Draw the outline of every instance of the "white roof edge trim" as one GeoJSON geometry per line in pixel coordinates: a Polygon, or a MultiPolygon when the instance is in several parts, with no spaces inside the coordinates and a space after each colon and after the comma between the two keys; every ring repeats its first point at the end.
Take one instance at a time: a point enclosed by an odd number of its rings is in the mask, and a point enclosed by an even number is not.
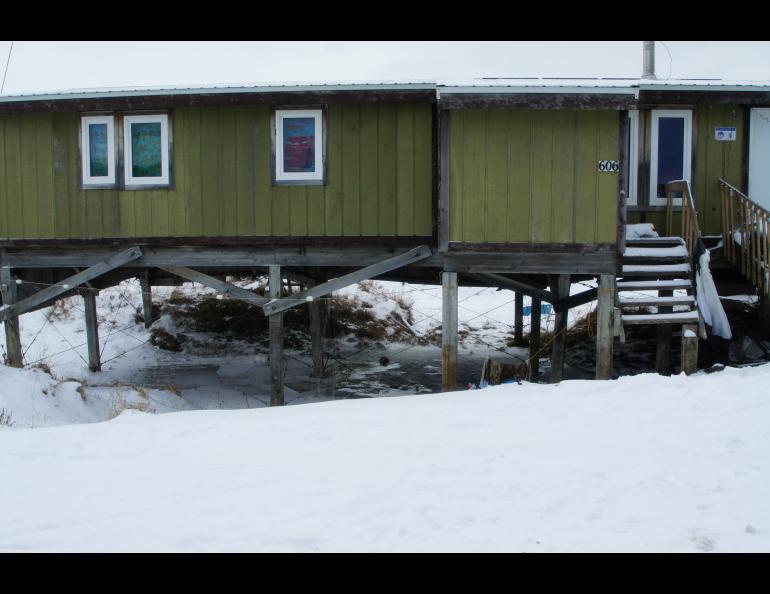
{"type": "Polygon", "coordinates": [[[626,87],[593,87],[589,86],[579,87],[536,86],[518,86],[514,87],[494,86],[487,86],[445,87],[441,87],[440,91],[442,95],[462,94],[484,94],[488,93],[507,94],[539,93],[548,94],[602,94],[631,95],[638,96],[638,89],[626,87]]]}
{"type": "Polygon", "coordinates": [[[665,84],[648,84],[644,85],[640,85],[640,90],[646,91],[655,90],[699,91],[723,91],[770,92],[770,84],[764,85],[757,84],[735,85],[723,85],[717,84],[695,85],[665,84]]]}
{"type": "Polygon", "coordinates": [[[390,90],[435,90],[436,85],[432,83],[413,83],[373,84],[362,83],[337,85],[330,84],[283,86],[237,87],[204,87],[184,89],[155,89],[143,90],[139,89],[60,92],[48,94],[13,95],[0,96],[0,102],[40,101],[66,99],[83,99],[117,97],[213,94],[297,92],[320,91],[367,91],[390,90]]]}

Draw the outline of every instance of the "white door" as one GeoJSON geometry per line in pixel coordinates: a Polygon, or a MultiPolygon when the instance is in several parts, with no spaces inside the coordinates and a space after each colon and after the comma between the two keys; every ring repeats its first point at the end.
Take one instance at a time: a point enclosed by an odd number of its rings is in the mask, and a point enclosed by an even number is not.
{"type": "Polygon", "coordinates": [[[748,195],[750,199],[759,204],[765,209],[770,210],[770,108],[751,108],[750,124],[749,171],[749,182],[748,195]]]}

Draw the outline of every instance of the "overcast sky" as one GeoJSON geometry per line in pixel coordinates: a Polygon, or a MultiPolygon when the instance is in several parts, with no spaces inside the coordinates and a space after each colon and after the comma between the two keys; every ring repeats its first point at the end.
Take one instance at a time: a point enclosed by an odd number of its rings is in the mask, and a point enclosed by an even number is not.
{"type": "MultiPolygon", "coordinates": [[[[502,42],[180,42],[43,42],[21,41],[14,43],[3,94],[78,88],[196,84],[339,80],[452,80],[486,77],[639,77],[642,69],[642,41],[502,42]]],[[[666,41],[656,43],[656,71],[659,78],[720,78],[732,80],[770,80],[770,42],[686,42],[666,41]]],[[[11,41],[0,41],[0,74],[4,71],[11,41]]]]}

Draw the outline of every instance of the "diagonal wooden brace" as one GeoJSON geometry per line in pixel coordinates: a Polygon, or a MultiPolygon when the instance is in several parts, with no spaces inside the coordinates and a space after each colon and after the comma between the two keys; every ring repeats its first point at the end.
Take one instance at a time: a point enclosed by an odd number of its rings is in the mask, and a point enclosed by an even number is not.
{"type": "Polygon", "coordinates": [[[137,259],[142,257],[142,250],[136,246],[117,254],[106,260],[98,263],[68,278],[53,286],[48,287],[10,306],[0,310],[0,321],[12,318],[35,309],[40,305],[58,297],[87,282],[137,259]]]}
{"type": "Polygon", "coordinates": [[[170,267],[158,266],[163,270],[190,281],[199,283],[214,289],[229,296],[261,306],[270,301],[270,299],[257,295],[252,292],[195,270],[184,267],[170,267]]]}
{"type": "Polygon", "coordinates": [[[273,300],[262,306],[265,314],[269,316],[313,300],[363,280],[370,279],[390,271],[430,257],[432,253],[429,246],[425,245],[413,249],[403,254],[398,255],[329,281],[311,288],[306,291],[288,298],[273,300]]]}

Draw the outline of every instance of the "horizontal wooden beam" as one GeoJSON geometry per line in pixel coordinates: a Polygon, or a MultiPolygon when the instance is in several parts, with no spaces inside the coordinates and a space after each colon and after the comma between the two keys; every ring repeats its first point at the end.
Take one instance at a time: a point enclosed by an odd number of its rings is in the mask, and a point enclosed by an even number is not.
{"type": "Polygon", "coordinates": [[[171,267],[161,266],[160,268],[175,275],[186,279],[190,281],[199,283],[214,289],[223,294],[261,306],[270,301],[270,299],[257,295],[252,292],[195,270],[184,267],[171,267]]]}
{"type": "Polygon", "coordinates": [[[50,286],[0,311],[0,320],[10,319],[31,310],[36,309],[39,305],[68,293],[72,289],[128,263],[140,259],[142,255],[142,249],[136,246],[114,255],[106,260],[97,263],[83,271],[69,277],[54,286],[50,286]]]}
{"type": "Polygon", "coordinates": [[[624,110],[636,104],[635,96],[627,93],[609,94],[573,93],[460,93],[453,94],[447,91],[442,91],[439,103],[440,109],[472,109],[505,108],[556,109],[601,109],[624,110]]]}
{"type": "MultiPolygon", "coordinates": [[[[289,267],[338,267],[367,266],[399,254],[404,248],[381,246],[326,246],[314,247],[301,245],[292,247],[247,247],[225,246],[193,247],[189,246],[169,247],[142,246],[144,256],[139,260],[125,264],[130,268],[154,268],[183,266],[200,270],[230,272],[241,270],[252,270],[273,264],[289,267]]],[[[580,253],[539,251],[520,251],[517,246],[495,252],[465,252],[451,251],[446,254],[436,253],[425,259],[415,262],[412,266],[455,272],[476,272],[512,274],[584,274],[592,276],[615,273],[619,259],[616,251],[601,251],[580,253]]],[[[108,248],[99,246],[65,247],[6,248],[5,263],[15,268],[51,268],[84,267],[97,263],[114,252],[108,248]]]]}
{"type": "Polygon", "coordinates": [[[366,280],[396,269],[430,257],[433,253],[428,245],[422,245],[403,254],[395,256],[340,277],[315,286],[292,297],[273,301],[263,306],[264,313],[269,316],[302,304],[310,300],[323,296],[361,281],[366,280]]]}

